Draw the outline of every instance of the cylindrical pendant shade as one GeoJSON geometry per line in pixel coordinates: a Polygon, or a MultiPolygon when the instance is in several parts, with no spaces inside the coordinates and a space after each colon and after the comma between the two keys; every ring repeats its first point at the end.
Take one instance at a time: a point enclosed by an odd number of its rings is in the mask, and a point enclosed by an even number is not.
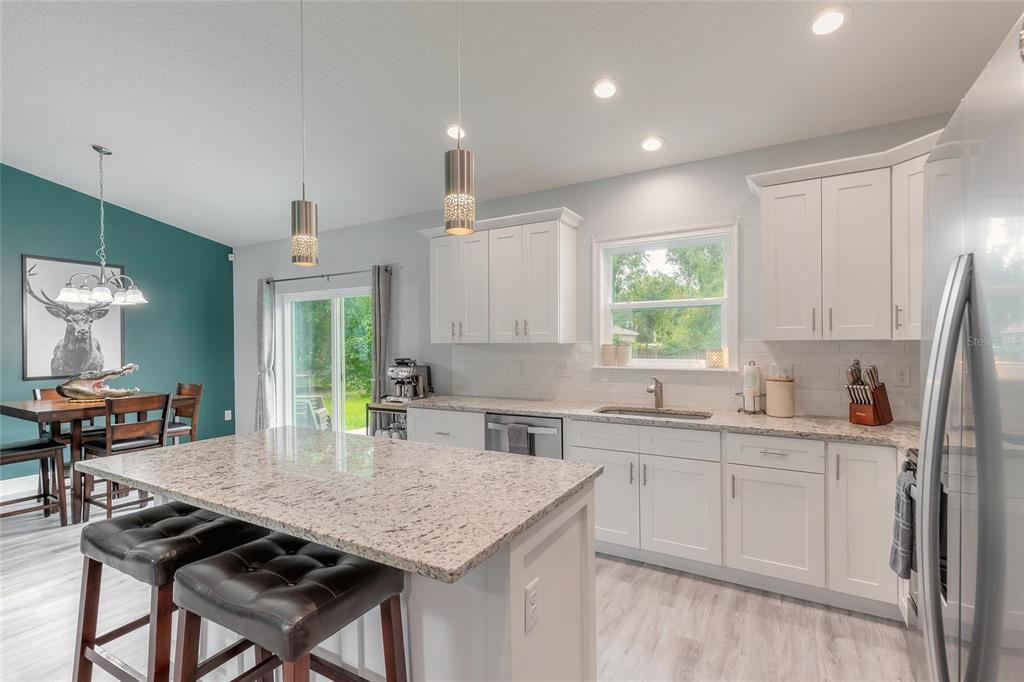
{"type": "Polygon", "coordinates": [[[445,186],[444,207],[445,229],[448,234],[459,235],[473,234],[475,227],[475,198],[474,165],[472,152],[462,149],[453,149],[445,152],[445,186]]]}
{"type": "Polygon", "coordinates": [[[313,202],[302,199],[291,201],[291,251],[293,264],[303,266],[314,266],[318,264],[318,232],[317,205],[313,202]]]}

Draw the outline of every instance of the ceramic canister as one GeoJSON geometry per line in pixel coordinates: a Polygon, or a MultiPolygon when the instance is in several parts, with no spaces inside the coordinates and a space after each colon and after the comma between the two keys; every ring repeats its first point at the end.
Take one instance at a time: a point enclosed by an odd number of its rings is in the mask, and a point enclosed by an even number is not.
{"type": "Polygon", "coordinates": [[[771,377],[766,380],[766,415],[773,417],[793,417],[795,413],[795,386],[792,378],[771,377]]]}

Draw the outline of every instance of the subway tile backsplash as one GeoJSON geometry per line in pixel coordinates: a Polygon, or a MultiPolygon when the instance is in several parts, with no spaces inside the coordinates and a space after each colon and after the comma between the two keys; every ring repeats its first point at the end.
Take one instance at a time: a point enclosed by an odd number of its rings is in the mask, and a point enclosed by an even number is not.
{"type": "MultiPolygon", "coordinates": [[[[452,385],[454,394],[534,399],[549,399],[643,405],[652,402],[645,390],[651,374],[657,375],[665,384],[665,402],[668,406],[712,410],[734,410],[740,405],[735,393],[741,389],[741,375],[737,372],[662,372],[639,369],[593,368],[592,347],[588,342],[572,345],[452,345],[452,385]]],[[[796,382],[796,408],[798,414],[846,417],[848,398],[844,389],[846,368],[855,357],[865,365],[876,364],[887,387],[895,419],[899,421],[918,421],[920,404],[920,342],[895,341],[840,342],[822,341],[769,342],[744,339],[741,344],[741,364],[754,360],[766,373],[771,363],[792,365],[796,382]],[[892,386],[892,373],[895,367],[907,367],[910,373],[910,385],[905,388],[892,386]]]]}

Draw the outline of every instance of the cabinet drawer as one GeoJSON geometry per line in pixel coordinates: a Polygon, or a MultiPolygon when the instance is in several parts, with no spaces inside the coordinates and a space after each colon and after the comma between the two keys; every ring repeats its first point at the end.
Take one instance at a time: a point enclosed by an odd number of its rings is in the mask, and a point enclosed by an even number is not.
{"type": "Polygon", "coordinates": [[[720,462],[721,458],[721,432],[689,429],[645,426],[639,427],[639,453],[720,462]]]}
{"type": "Polygon", "coordinates": [[[569,420],[566,438],[567,445],[588,448],[629,452],[639,452],[641,427],[633,425],[576,420],[569,420]]]}
{"type": "Polygon", "coordinates": [[[820,474],[825,473],[825,445],[823,441],[767,436],[757,436],[731,433],[726,435],[726,445],[725,450],[727,463],[739,464],[820,474]]]}
{"type": "Polygon", "coordinates": [[[423,409],[409,409],[407,413],[409,439],[413,441],[478,449],[485,449],[485,415],[478,413],[423,409]]]}

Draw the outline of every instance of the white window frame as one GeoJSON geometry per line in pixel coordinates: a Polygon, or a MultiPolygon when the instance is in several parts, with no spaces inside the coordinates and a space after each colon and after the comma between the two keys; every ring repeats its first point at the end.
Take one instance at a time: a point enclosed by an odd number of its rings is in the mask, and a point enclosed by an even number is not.
{"type": "Polygon", "coordinates": [[[593,367],[603,369],[717,372],[737,372],[739,361],[739,222],[732,223],[694,226],[609,240],[594,240],[592,257],[594,302],[593,309],[593,367]],[[610,259],[612,250],[624,247],[636,247],[678,239],[699,239],[703,237],[718,237],[724,235],[726,239],[725,290],[723,297],[645,302],[641,304],[611,302],[611,274],[610,259]],[[726,366],[722,368],[706,368],[701,361],[655,359],[647,360],[633,360],[628,367],[610,367],[601,364],[601,345],[611,343],[612,313],[613,309],[641,309],[646,308],[706,306],[710,304],[723,306],[722,342],[726,352],[726,366]]]}
{"type": "MultiPolygon", "coordinates": [[[[281,368],[278,401],[278,423],[288,426],[294,426],[294,409],[289,400],[293,390],[292,371],[293,330],[292,303],[296,302],[327,299],[331,300],[332,320],[339,320],[342,313],[341,302],[344,298],[370,295],[370,287],[365,286],[276,294],[277,348],[276,366],[281,368]]],[[[339,359],[338,354],[344,343],[344,325],[331,324],[331,357],[332,369],[337,367],[339,359]]],[[[345,380],[344,367],[339,381],[332,381],[332,404],[336,411],[343,409],[342,390],[345,380]]],[[[343,420],[339,420],[336,414],[331,414],[332,424],[340,430],[343,420]]]]}

